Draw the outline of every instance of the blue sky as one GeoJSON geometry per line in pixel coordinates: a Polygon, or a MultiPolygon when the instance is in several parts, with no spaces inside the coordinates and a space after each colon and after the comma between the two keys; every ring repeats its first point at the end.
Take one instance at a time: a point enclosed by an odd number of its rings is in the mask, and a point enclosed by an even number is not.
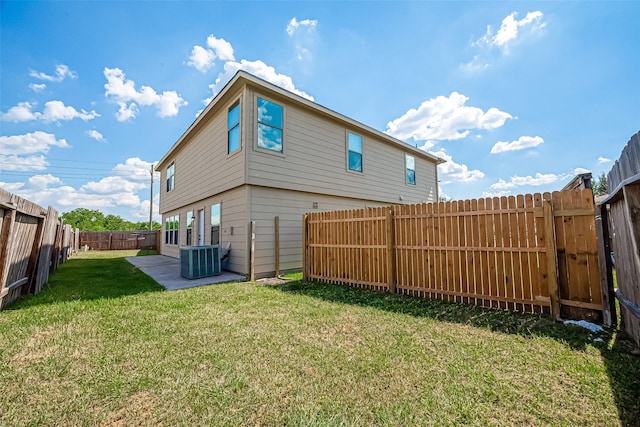
{"type": "Polygon", "coordinates": [[[456,199],[560,190],[577,172],[607,173],[630,137],[640,130],[640,37],[637,32],[638,2],[107,2],[1,2],[0,7],[0,187],[45,206],[52,205],[63,212],[84,206],[139,222],[149,218],[149,166],[160,159],[194,120],[206,103],[241,68],[370,126],[390,134],[448,160],[439,170],[441,194],[456,199]]]}

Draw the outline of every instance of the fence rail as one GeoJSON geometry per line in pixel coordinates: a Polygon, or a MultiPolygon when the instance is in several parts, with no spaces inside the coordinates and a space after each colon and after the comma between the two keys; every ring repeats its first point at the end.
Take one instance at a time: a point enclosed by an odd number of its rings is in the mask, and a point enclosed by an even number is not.
{"type": "Polygon", "coordinates": [[[38,293],[48,280],[49,273],[57,268],[59,264],[66,261],[68,256],[77,249],[77,233],[69,226],[58,220],[58,212],[50,206],[47,210],[36,204],[0,189],[0,310],[23,295],[38,293]]]}
{"type": "Polygon", "coordinates": [[[604,309],[601,292],[592,191],[583,190],[471,200],[305,214],[303,236],[305,277],[314,280],[339,283],[424,297],[532,313],[549,312],[555,317],[584,318],[601,322],[604,309]]]}
{"type": "Polygon", "coordinates": [[[160,230],[154,231],[141,231],[83,232],[79,232],[79,248],[87,247],[91,250],[115,250],[138,249],[158,249],[158,243],[160,240],[160,230]]]}

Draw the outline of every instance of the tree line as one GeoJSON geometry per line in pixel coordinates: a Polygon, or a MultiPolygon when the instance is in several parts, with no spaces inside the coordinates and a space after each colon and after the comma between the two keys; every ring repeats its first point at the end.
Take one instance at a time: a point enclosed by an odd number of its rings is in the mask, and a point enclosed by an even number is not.
{"type": "MultiPolygon", "coordinates": [[[[149,226],[148,221],[132,222],[124,219],[119,216],[110,214],[106,216],[98,210],[92,210],[84,208],[78,208],[68,212],[63,213],[60,217],[67,224],[82,231],[125,231],[148,230],[149,226]]],[[[153,230],[160,230],[161,224],[153,220],[152,227],[153,230]]]]}

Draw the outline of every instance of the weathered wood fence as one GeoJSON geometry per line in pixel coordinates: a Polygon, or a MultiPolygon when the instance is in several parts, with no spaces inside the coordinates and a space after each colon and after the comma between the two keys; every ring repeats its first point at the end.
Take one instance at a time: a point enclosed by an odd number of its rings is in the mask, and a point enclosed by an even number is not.
{"type": "Polygon", "coordinates": [[[69,225],[65,225],[59,220],[57,211],[51,207],[45,209],[36,204],[0,189],[0,310],[24,294],[37,294],[48,280],[49,273],[53,271],[77,249],[77,234],[69,225]]]}
{"type": "Polygon", "coordinates": [[[138,249],[158,249],[158,243],[160,239],[160,230],[153,231],[133,231],[79,232],[79,248],[87,247],[90,250],[115,250],[138,249]]]}
{"type": "Polygon", "coordinates": [[[639,347],[640,345],[640,131],[632,137],[623,150],[621,155],[607,176],[609,195],[601,204],[599,210],[601,218],[603,240],[602,251],[606,254],[602,257],[607,263],[606,274],[610,289],[613,288],[611,258],[610,251],[614,252],[617,284],[615,295],[620,304],[623,326],[626,332],[633,337],[639,347]]]}
{"type": "Polygon", "coordinates": [[[533,313],[546,312],[556,317],[584,318],[595,321],[602,321],[604,307],[602,301],[595,228],[594,208],[592,190],[583,190],[471,200],[385,207],[306,214],[303,219],[303,274],[306,279],[345,284],[423,297],[533,313]]]}

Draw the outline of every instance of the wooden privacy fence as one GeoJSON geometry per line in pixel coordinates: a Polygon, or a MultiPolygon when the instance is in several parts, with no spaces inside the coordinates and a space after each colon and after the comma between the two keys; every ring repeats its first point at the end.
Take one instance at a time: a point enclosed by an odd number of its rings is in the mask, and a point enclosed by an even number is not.
{"type": "Polygon", "coordinates": [[[583,190],[471,200],[385,207],[306,214],[303,219],[303,274],[306,279],[346,284],[391,292],[533,313],[547,312],[556,317],[584,318],[600,322],[603,310],[596,241],[593,196],[591,190],[583,190]]]}
{"type": "Polygon", "coordinates": [[[79,232],[79,247],[82,248],[86,246],[90,250],[115,250],[138,249],[158,249],[158,244],[160,237],[160,230],[152,231],[128,231],[84,232],[79,232]]]}
{"type": "Polygon", "coordinates": [[[615,254],[615,266],[617,285],[615,296],[619,300],[624,329],[636,342],[640,347],[640,131],[632,137],[623,150],[620,158],[616,161],[607,178],[610,195],[600,204],[599,212],[601,217],[603,258],[607,263],[605,276],[611,290],[613,289],[612,268],[610,250],[615,254]]]}
{"type": "Polygon", "coordinates": [[[24,294],[37,294],[48,280],[49,273],[57,268],[77,247],[77,233],[68,226],[59,221],[57,211],[51,207],[46,210],[36,204],[0,189],[0,310],[24,294]]]}

